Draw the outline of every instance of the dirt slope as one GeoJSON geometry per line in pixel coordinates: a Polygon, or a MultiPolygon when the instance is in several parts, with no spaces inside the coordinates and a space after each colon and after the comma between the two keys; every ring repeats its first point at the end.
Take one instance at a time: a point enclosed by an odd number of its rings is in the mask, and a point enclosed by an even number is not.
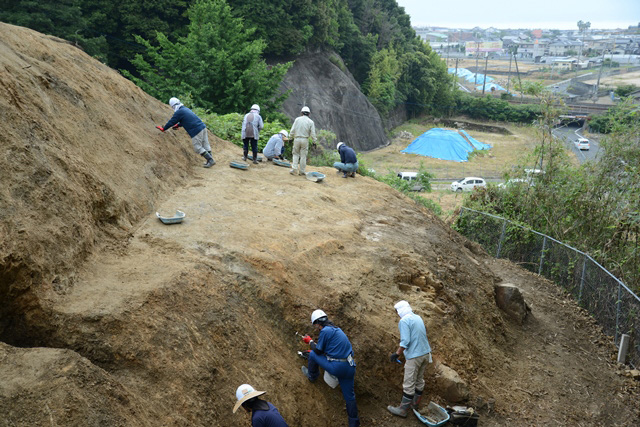
{"type": "MultiPolygon", "coordinates": [[[[223,426],[250,425],[246,414],[231,414],[236,386],[246,381],[265,391],[292,426],[328,427],[347,424],[341,394],[322,383],[309,384],[300,372],[296,350],[304,348],[294,334],[312,332],[308,318],[313,309],[322,307],[352,340],[358,365],[356,391],[364,426],[418,425],[417,419],[395,419],[384,409],[401,397],[401,367],[388,363],[388,354],[398,344],[397,317],[391,308],[398,299],[407,299],[426,321],[436,361],[453,368],[470,387],[469,404],[479,408],[484,426],[578,425],[587,426],[630,426],[639,424],[637,384],[621,375],[611,362],[614,350],[588,317],[551,284],[506,262],[496,261],[407,198],[369,178],[343,179],[326,168],[327,180],[320,185],[288,174],[286,169],[263,163],[243,172],[226,166],[241,153],[231,143],[215,140],[213,150],[218,164],[209,170],[202,169],[185,132],[158,134],[152,126],[167,119],[171,110],[69,45],[21,28],[0,24],[0,90],[2,138],[2,233],[0,237],[1,304],[0,385],[0,426],[62,425],[223,426]],[[533,315],[523,326],[510,321],[494,304],[494,284],[508,281],[522,288],[533,315]],[[182,225],[164,226],[152,213],[183,210],[188,217],[182,225]]],[[[425,397],[447,405],[446,391],[430,372],[425,397]]]]}

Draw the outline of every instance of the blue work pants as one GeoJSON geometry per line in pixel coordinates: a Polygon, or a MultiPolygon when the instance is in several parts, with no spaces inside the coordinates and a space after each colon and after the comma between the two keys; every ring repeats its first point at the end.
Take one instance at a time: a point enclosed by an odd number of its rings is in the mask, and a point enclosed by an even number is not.
{"type": "Polygon", "coordinates": [[[309,354],[308,365],[309,379],[312,381],[316,380],[320,374],[319,367],[321,367],[326,371],[338,378],[341,390],[346,404],[346,408],[349,421],[349,427],[358,427],[360,424],[357,407],[354,388],[356,367],[351,365],[347,362],[328,361],[325,355],[319,355],[312,350],[309,354]]]}

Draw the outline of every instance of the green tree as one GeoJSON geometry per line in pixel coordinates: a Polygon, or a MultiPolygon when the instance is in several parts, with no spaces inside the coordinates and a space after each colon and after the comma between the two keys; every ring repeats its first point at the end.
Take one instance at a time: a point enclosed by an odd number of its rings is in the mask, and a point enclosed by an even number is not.
{"type": "Polygon", "coordinates": [[[83,1],[79,0],[17,0],[3,6],[0,10],[0,21],[29,28],[43,33],[53,35],[77,43],[91,55],[100,56],[106,52],[106,41],[103,35],[92,33],[86,33],[85,30],[90,24],[82,12],[83,1]]]}
{"type": "Polygon", "coordinates": [[[314,33],[314,28],[312,24],[317,9],[312,0],[271,0],[262,2],[254,0],[228,0],[229,4],[232,8],[234,16],[244,19],[248,23],[256,28],[255,37],[263,39],[267,42],[265,53],[279,56],[300,54],[305,49],[314,33]]]}
{"type": "Polygon", "coordinates": [[[395,107],[400,100],[396,88],[397,82],[400,76],[400,67],[397,59],[396,52],[392,49],[383,49],[375,54],[372,59],[372,64],[368,80],[365,84],[364,88],[372,104],[382,113],[387,113],[395,107]]]}
{"type": "Polygon", "coordinates": [[[232,15],[230,7],[224,0],[196,0],[187,12],[190,22],[187,36],[172,42],[161,32],[157,33],[157,47],[139,36],[136,40],[147,48],[146,55],[138,54],[132,62],[137,70],[138,76],[125,72],[137,84],[153,96],[166,102],[171,96],[189,94],[197,106],[219,113],[244,111],[253,103],[260,104],[267,116],[278,108],[287,94],[277,96],[279,85],[291,63],[269,67],[261,56],[265,46],[265,41],[253,38],[254,29],[244,29],[243,20],[232,15]]]}
{"type": "Polygon", "coordinates": [[[627,96],[633,92],[638,90],[637,86],[633,84],[624,84],[616,87],[615,91],[615,95],[616,95],[622,98],[627,96]]]}

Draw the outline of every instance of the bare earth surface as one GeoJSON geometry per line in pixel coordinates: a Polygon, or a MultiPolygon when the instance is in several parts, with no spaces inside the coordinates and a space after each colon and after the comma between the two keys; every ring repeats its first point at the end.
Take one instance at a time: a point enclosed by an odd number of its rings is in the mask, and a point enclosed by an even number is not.
{"type": "MultiPolygon", "coordinates": [[[[420,426],[416,418],[398,419],[386,412],[386,405],[400,402],[402,368],[387,361],[399,338],[393,303],[406,298],[427,323],[435,364],[454,369],[471,392],[463,403],[479,410],[482,426],[634,426],[640,424],[639,385],[614,364],[616,350],[591,319],[554,285],[510,263],[494,259],[406,197],[369,178],[343,179],[327,168],[320,169],[328,178],[320,184],[287,174],[287,169],[264,163],[244,171],[228,168],[228,162],[239,158],[241,149],[210,135],[217,164],[209,171],[200,167],[202,160],[190,151],[190,140],[184,131],[161,134],[153,128],[171,116],[171,110],[70,45],[17,27],[0,24],[0,121],[5,137],[1,141],[0,242],[0,426],[68,425],[73,426],[228,426],[251,425],[245,413],[232,414],[235,388],[245,381],[264,391],[291,426],[325,427],[347,425],[341,393],[320,382],[311,385],[302,375],[297,350],[305,349],[294,332],[311,333],[310,312],[322,307],[351,339],[357,360],[356,391],[363,426],[420,426]],[[494,285],[506,282],[520,287],[532,313],[521,326],[495,307],[494,285]],[[167,226],[156,220],[155,211],[168,214],[180,209],[188,215],[182,224],[167,226]]],[[[428,372],[425,399],[451,406],[451,394],[433,368],[428,372]]]]}

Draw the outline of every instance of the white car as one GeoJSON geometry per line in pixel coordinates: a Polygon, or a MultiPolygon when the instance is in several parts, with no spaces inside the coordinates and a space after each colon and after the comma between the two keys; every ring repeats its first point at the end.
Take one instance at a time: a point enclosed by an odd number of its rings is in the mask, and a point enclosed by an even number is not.
{"type": "Polygon", "coordinates": [[[484,179],[476,177],[467,177],[453,182],[451,185],[451,190],[455,192],[470,191],[477,187],[486,187],[486,183],[484,179]]]}
{"type": "Polygon", "coordinates": [[[505,188],[516,185],[522,185],[535,186],[535,183],[531,181],[531,179],[518,178],[514,178],[499,184],[498,185],[499,188],[505,188]]]}
{"type": "Polygon", "coordinates": [[[574,141],[574,146],[580,150],[589,150],[590,148],[590,143],[588,139],[584,138],[578,138],[578,140],[574,141]]]}

